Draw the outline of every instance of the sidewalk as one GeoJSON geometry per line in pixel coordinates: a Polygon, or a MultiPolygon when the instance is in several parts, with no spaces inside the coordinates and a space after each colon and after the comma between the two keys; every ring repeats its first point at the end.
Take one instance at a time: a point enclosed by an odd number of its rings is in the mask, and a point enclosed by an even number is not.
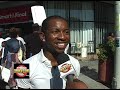
{"type": "Polygon", "coordinates": [[[104,85],[98,81],[98,60],[81,60],[83,61],[79,60],[81,67],[81,72],[80,70],[81,74],[80,72],[80,78],[79,76],[80,80],[81,80],[87,84],[89,90],[90,89],[110,89],[110,88],[104,85]]]}

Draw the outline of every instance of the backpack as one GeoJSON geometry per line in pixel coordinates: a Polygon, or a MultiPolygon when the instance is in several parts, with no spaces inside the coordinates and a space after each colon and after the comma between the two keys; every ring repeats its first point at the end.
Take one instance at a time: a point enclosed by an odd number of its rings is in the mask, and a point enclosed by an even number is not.
{"type": "MultiPolygon", "coordinates": [[[[16,57],[17,60],[19,60],[20,63],[22,63],[22,62],[25,59],[25,50],[27,49],[25,47],[23,44],[20,40],[11,39],[11,41],[8,42],[8,41],[5,43],[5,53],[4,53],[3,62],[5,62],[5,60],[9,59],[10,56],[11,56],[12,53],[14,53],[16,57]],[[19,46],[17,46],[15,49],[13,46],[16,46],[13,43],[18,41],[18,44],[17,45],[19,45],[19,46]],[[14,40],[13,42],[12,40],[14,40]],[[12,45],[11,47],[10,45],[12,45]],[[8,47],[10,48],[8,49],[8,47]],[[12,43],[11,42],[12,42],[12,43]],[[11,44],[10,44],[11,43],[11,44]],[[13,49],[14,48],[14,49],[13,49]]],[[[14,61],[14,62],[16,62],[14,61]]],[[[16,44],[16,43],[15,43],[16,44]]],[[[8,60],[9,61],[9,60],[8,60]]],[[[10,62],[11,62],[11,61],[10,62]]],[[[18,62],[18,61],[17,62],[18,62]]]]}

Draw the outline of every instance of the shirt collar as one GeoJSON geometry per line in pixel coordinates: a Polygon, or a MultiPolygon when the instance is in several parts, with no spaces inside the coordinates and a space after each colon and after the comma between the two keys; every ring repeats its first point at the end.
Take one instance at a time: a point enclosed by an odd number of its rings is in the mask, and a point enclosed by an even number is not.
{"type": "Polygon", "coordinates": [[[43,49],[41,49],[41,62],[44,63],[46,63],[44,64],[50,67],[52,67],[51,62],[48,58],[46,58],[43,52],[43,49]]]}

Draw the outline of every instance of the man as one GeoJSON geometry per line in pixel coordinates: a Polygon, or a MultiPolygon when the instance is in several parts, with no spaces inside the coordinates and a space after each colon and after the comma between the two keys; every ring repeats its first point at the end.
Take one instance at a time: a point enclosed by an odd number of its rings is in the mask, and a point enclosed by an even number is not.
{"type": "MultiPolygon", "coordinates": [[[[0,61],[2,58],[2,47],[3,49],[2,44],[4,41],[4,39],[2,37],[2,32],[0,32],[0,61]]],[[[0,64],[1,64],[1,63],[0,62],[0,64]]]]}
{"type": "Polygon", "coordinates": [[[24,37],[24,39],[26,43],[26,58],[28,58],[40,52],[42,45],[42,41],[41,41],[39,36],[40,30],[40,26],[36,23],[37,24],[33,24],[32,27],[33,33],[30,34],[24,37]]]}
{"type": "MultiPolygon", "coordinates": [[[[63,18],[59,16],[50,16],[43,21],[41,29],[40,37],[43,42],[43,48],[39,53],[24,61],[23,63],[29,63],[30,69],[30,75],[29,79],[16,79],[18,86],[18,87],[28,89],[26,88],[35,89],[51,89],[51,81],[53,77],[51,76],[53,75],[52,70],[53,67],[57,67],[58,65],[58,61],[57,56],[58,56],[63,53],[70,40],[70,30],[67,21],[63,18]]],[[[64,88],[73,89],[79,88],[84,89],[82,88],[87,88],[86,84],[77,79],[80,73],[80,65],[78,61],[78,60],[73,57],[69,55],[68,56],[70,60],[73,65],[76,72],[75,78],[73,81],[75,82],[70,82],[66,80],[68,79],[62,78],[63,85],[61,89],[66,89],[64,88]]],[[[60,82],[52,82],[54,83],[61,86],[61,84],[58,84],[60,82]]],[[[55,75],[57,72],[56,70],[56,72],[55,75]]],[[[60,79],[59,77],[58,79],[60,79]]],[[[58,87],[57,89],[59,89],[58,87]]]]}

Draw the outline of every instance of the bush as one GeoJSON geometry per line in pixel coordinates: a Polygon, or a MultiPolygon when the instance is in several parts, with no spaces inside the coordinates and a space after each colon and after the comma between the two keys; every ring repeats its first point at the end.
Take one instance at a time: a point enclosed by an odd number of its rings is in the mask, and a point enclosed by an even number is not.
{"type": "Polygon", "coordinates": [[[110,57],[110,59],[114,59],[115,47],[115,38],[109,36],[107,42],[102,44],[99,44],[98,47],[99,52],[97,54],[99,60],[108,60],[110,57]]]}

